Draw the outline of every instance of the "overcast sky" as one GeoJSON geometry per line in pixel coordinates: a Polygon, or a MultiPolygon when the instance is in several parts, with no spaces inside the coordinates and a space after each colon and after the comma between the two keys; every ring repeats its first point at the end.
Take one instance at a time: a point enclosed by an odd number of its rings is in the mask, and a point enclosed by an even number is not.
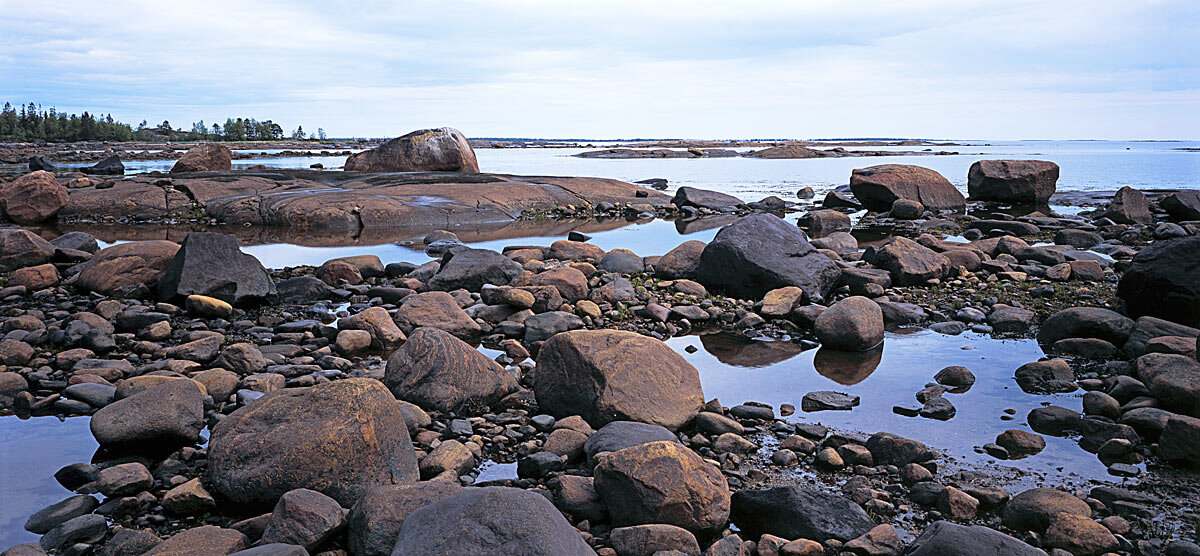
{"type": "Polygon", "coordinates": [[[620,138],[639,137],[836,137],[1200,139],[1200,3],[1194,0],[920,1],[726,0],[630,1],[513,0],[416,2],[207,0],[203,2],[0,0],[0,100],[41,103],[70,111],[110,112],[123,122],[170,120],[176,127],[233,116],[272,119],[286,127],[324,128],[331,136],[395,136],[422,127],[449,125],[471,136],[620,138]]]}

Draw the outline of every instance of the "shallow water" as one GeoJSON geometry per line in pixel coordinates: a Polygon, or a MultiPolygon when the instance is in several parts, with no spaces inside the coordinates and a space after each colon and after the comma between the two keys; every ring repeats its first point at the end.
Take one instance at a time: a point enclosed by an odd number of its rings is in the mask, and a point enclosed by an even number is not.
{"type": "Polygon", "coordinates": [[[73,495],[53,478],[53,473],[67,464],[90,461],[98,446],[88,428],[90,418],[76,417],[61,421],[53,417],[38,417],[22,421],[14,416],[1,416],[0,421],[0,512],[0,549],[18,544],[38,540],[39,536],[25,531],[23,526],[33,512],[73,495]]]}

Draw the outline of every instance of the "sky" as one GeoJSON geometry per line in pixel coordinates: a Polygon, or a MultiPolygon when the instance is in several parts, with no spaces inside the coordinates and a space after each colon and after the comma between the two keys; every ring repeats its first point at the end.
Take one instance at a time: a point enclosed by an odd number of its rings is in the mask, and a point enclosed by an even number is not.
{"type": "Polygon", "coordinates": [[[1200,3],[1193,0],[958,0],[952,1],[690,0],[318,1],[207,0],[203,2],[0,0],[0,100],[106,113],[128,123],[169,121],[178,128],[240,116],[274,120],[287,128],[324,129],[330,137],[390,137],[424,127],[453,126],[471,137],[627,138],[639,137],[742,138],[909,137],[963,139],[1200,139],[1200,3]]]}

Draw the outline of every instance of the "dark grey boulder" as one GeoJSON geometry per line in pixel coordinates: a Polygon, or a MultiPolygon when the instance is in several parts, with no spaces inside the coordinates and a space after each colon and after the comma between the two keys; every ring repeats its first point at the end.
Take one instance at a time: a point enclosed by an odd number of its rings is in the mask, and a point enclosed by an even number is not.
{"type": "Polygon", "coordinates": [[[1200,220],[1200,191],[1196,190],[1184,190],[1169,195],[1161,200],[1159,204],[1172,218],[1182,221],[1189,221],[1200,220]]]}
{"type": "Polygon", "coordinates": [[[985,554],[989,556],[1045,556],[1045,552],[1015,538],[985,526],[965,526],[946,521],[936,521],[924,530],[908,548],[907,556],[980,556],[985,554]]]}
{"type": "Polygon", "coordinates": [[[968,172],[968,192],[970,200],[991,201],[1030,205],[1044,205],[1054,193],[1059,175],[1059,166],[1053,162],[1033,160],[983,160],[973,163],[968,172]]]}
{"type": "Polygon", "coordinates": [[[119,400],[100,409],[93,416],[90,422],[91,432],[101,446],[112,447],[132,447],[137,446],[152,447],[195,442],[204,425],[204,407],[203,396],[196,382],[191,380],[171,380],[129,397],[119,400]]]}
{"type": "Polygon", "coordinates": [[[1126,358],[1133,359],[1147,353],[1149,341],[1157,337],[1168,336],[1200,337],[1200,329],[1149,316],[1144,316],[1137,319],[1134,323],[1123,348],[1123,352],[1126,358]]]}
{"type": "Polygon", "coordinates": [[[275,286],[280,302],[301,303],[306,303],[330,298],[334,289],[316,277],[308,276],[300,276],[281,281],[275,286]]]}
{"type": "Polygon", "coordinates": [[[813,302],[822,302],[837,283],[841,272],[836,264],[810,244],[802,231],[772,214],[757,214],[741,218],[720,230],[702,252],[697,273],[698,280],[707,287],[722,289],[731,295],[746,299],[758,299],[771,290],[788,286],[797,286],[803,290],[804,297],[813,302]]]}
{"type": "Polygon", "coordinates": [[[187,235],[159,283],[159,297],[165,301],[193,295],[202,295],[216,298],[235,305],[250,302],[259,302],[275,297],[278,290],[258,258],[240,251],[236,236],[209,232],[192,232],[187,235]]]}
{"type": "Polygon", "coordinates": [[[525,342],[534,342],[547,340],[555,334],[585,327],[582,319],[576,315],[562,311],[550,311],[530,316],[525,319],[525,342]]]}
{"type": "Polygon", "coordinates": [[[111,155],[90,167],[84,167],[79,170],[86,174],[97,175],[123,175],[125,171],[124,166],[119,156],[115,155],[111,155]]]}
{"type": "Polygon", "coordinates": [[[678,442],[677,437],[669,430],[659,425],[630,421],[613,421],[603,426],[589,437],[584,445],[584,451],[587,455],[589,461],[593,461],[596,455],[606,452],[613,452],[630,447],[658,441],[667,441],[678,442]]]}
{"type": "Polygon", "coordinates": [[[1057,341],[1068,338],[1095,338],[1107,341],[1118,347],[1124,345],[1134,326],[1133,320],[1112,310],[1096,307],[1073,307],[1057,312],[1043,322],[1037,334],[1037,341],[1044,346],[1051,346],[1057,341]]]}
{"type": "Polygon", "coordinates": [[[1131,317],[1152,316],[1194,327],[1200,327],[1200,263],[1200,235],[1158,241],[1143,249],[1136,255],[1118,283],[1117,295],[1124,300],[1127,312],[1131,317]]]}
{"type": "Polygon", "coordinates": [[[257,546],[230,554],[229,556],[308,556],[309,552],[302,546],[293,544],[277,543],[270,543],[257,546]]]}
{"type": "Polygon", "coordinates": [[[823,541],[829,539],[846,541],[859,537],[876,525],[860,506],[847,498],[800,486],[784,486],[764,489],[743,490],[733,494],[731,520],[752,539],[766,533],[789,539],[803,538],[823,541]]]}
{"type": "Polygon", "coordinates": [[[444,481],[428,481],[405,485],[391,485],[372,488],[355,503],[348,515],[347,539],[350,552],[356,556],[387,556],[391,554],[401,527],[408,516],[416,510],[449,496],[457,494],[463,490],[457,483],[444,481]]]}
{"type": "Polygon", "coordinates": [[[453,255],[427,283],[427,289],[449,291],[462,288],[477,292],[485,283],[500,286],[508,285],[523,272],[521,265],[496,251],[484,249],[468,249],[456,250],[453,255]]]}
{"type": "Polygon", "coordinates": [[[743,204],[743,201],[733,196],[719,192],[701,189],[688,186],[683,186],[678,189],[672,201],[674,205],[681,207],[688,206],[700,208],[706,208],[719,211],[727,211],[732,210],[743,204]]]}
{"type": "Polygon", "coordinates": [[[70,249],[95,254],[98,250],[98,243],[95,237],[91,234],[76,231],[64,234],[51,240],[50,243],[59,249],[70,249]]]}
{"type": "Polygon", "coordinates": [[[63,523],[78,516],[89,514],[99,506],[99,502],[96,498],[86,495],[77,495],[68,498],[39,510],[29,517],[24,526],[27,531],[38,534],[43,534],[63,523]]]}
{"type": "Polygon", "coordinates": [[[42,170],[50,172],[56,172],[57,169],[55,165],[43,156],[31,156],[28,161],[28,167],[31,172],[42,170]]]}

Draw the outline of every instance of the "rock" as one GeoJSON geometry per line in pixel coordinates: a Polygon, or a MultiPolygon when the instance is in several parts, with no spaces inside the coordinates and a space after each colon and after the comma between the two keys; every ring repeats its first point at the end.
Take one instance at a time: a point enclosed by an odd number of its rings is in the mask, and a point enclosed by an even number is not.
{"type": "Polygon", "coordinates": [[[853,296],[836,302],[817,318],[814,329],[817,336],[823,345],[831,349],[843,351],[866,351],[882,343],[884,335],[884,323],[882,311],[876,303],[867,297],[853,296]]]}
{"type": "Polygon", "coordinates": [[[632,420],[660,425],[673,430],[680,428],[694,417],[704,401],[697,370],[662,342],[635,333],[616,330],[579,331],[560,333],[551,338],[541,347],[532,378],[533,389],[542,410],[556,417],[579,415],[596,427],[618,420],[632,420]]]}
{"type": "Polygon", "coordinates": [[[1161,402],[1162,406],[1173,411],[1194,417],[1200,417],[1200,364],[1191,358],[1180,355],[1151,353],[1136,359],[1136,374],[1145,385],[1151,394],[1161,402]]]}
{"type": "Polygon", "coordinates": [[[1149,344],[1152,339],[1167,336],[1178,336],[1195,337],[1200,336],[1200,329],[1149,316],[1144,316],[1137,319],[1134,323],[1123,348],[1123,352],[1126,358],[1134,359],[1149,352],[1149,344]]]}
{"type": "Polygon", "coordinates": [[[225,348],[212,363],[213,367],[223,368],[243,376],[260,372],[267,367],[270,363],[256,346],[246,343],[236,343],[225,348]]]}
{"type": "Polygon", "coordinates": [[[1112,200],[1100,217],[1109,219],[1120,224],[1133,224],[1148,225],[1152,223],[1153,217],[1150,212],[1150,203],[1146,196],[1139,191],[1125,185],[1117,191],[1112,200]]]}
{"type": "Polygon", "coordinates": [[[700,547],[694,535],[686,529],[666,524],[648,524],[626,527],[620,527],[612,530],[610,536],[610,542],[613,548],[619,556],[653,556],[657,553],[674,551],[692,556],[701,556],[700,547]]]}
{"type": "Polygon", "coordinates": [[[1058,231],[1055,235],[1054,240],[1055,245],[1068,245],[1080,249],[1089,249],[1101,243],[1104,239],[1099,234],[1089,231],[1069,228],[1058,231]]]}
{"type": "Polygon", "coordinates": [[[1032,409],[1027,417],[1027,421],[1032,429],[1037,432],[1054,436],[1065,436],[1070,433],[1079,431],[1081,424],[1081,417],[1077,412],[1057,406],[1048,406],[1032,409]]]}
{"type": "Polygon", "coordinates": [[[260,544],[248,549],[239,551],[231,554],[228,556],[308,556],[309,552],[304,547],[292,544],[276,543],[260,544]]]}
{"type": "Polygon", "coordinates": [[[210,143],[196,145],[190,149],[171,167],[170,174],[193,172],[226,171],[232,169],[231,150],[222,145],[210,143]]]}
{"type": "Polygon", "coordinates": [[[829,391],[817,391],[805,394],[803,398],[801,407],[802,411],[809,412],[832,410],[849,410],[859,405],[859,397],[837,392],[829,391]]]}
{"type": "Polygon", "coordinates": [[[1131,319],[1113,311],[1097,307],[1074,307],[1057,312],[1043,322],[1038,332],[1037,339],[1041,345],[1050,346],[1060,340],[1068,338],[1095,338],[1107,341],[1116,346],[1124,345],[1135,323],[1131,319]]]}
{"type": "Polygon", "coordinates": [[[105,158],[93,166],[80,168],[81,172],[92,175],[123,175],[125,171],[124,165],[118,155],[112,155],[105,158]]]}
{"type": "Polygon", "coordinates": [[[597,269],[603,272],[609,272],[623,274],[633,274],[643,272],[645,268],[642,258],[631,251],[624,249],[615,249],[602,256],[597,265],[597,269]]]}
{"type": "Polygon", "coordinates": [[[936,171],[918,166],[895,164],[887,164],[853,170],[850,180],[850,188],[854,195],[869,211],[883,212],[892,209],[894,202],[898,200],[916,201],[932,211],[960,211],[966,208],[966,199],[952,184],[936,171]]]}
{"type": "Polygon", "coordinates": [[[908,548],[907,556],[976,556],[983,554],[1002,556],[1045,556],[1044,552],[1017,539],[990,528],[982,526],[962,526],[949,521],[942,520],[934,522],[923,531],[908,548]]]}
{"type": "Polygon", "coordinates": [[[597,456],[594,472],[595,488],[608,508],[614,524],[619,526],[653,523],[664,523],[678,526],[693,532],[715,532],[724,527],[729,518],[730,504],[730,492],[724,477],[718,468],[706,462],[697,454],[675,442],[658,441],[627,448],[597,456]]]}
{"type": "Polygon", "coordinates": [[[921,218],[926,208],[919,203],[920,202],[904,199],[898,199],[893,203],[889,213],[892,218],[903,220],[915,220],[921,218]]]}
{"type": "Polygon", "coordinates": [[[547,498],[533,492],[504,487],[469,488],[415,510],[405,518],[394,544],[393,556],[430,556],[452,554],[491,556],[518,554],[529,556],[593,556],[594,552],[547,498]]]}
{"type": "Polygon", "coordinates": [[[689,206],[700,208],[705,208],[717,211],[732,211],[744,203],[736,197],[722,193],[688,186],[679,187],[671,203],[679,207],[689,206]]]}
{"type": "Polygon", "coordinates": [[[920,463],[933,459],[935,453],[921,442],[885,432],[880,432],[870,437],[864,445],[871,453],[875,465],[888,465],[903,466],[910,463],[920,463]]]}
{"type": "Polygon", "coordinates": [[[39,541],[41,548],[54,553],[78,543],[96,543],[104,537],[109,529],[105,517],[98,514],[87,514],[70,519],[58,525],[46,533],[39,541]]]}
{"type": "Polygon", "coordinates": [[[995,441],[998,445],[1004,448],[1013,459],[1036,454],[1042,451],[1045,447],[1045,440],[1040,435],[1017,429],[1009,429],[998,435],[995,441]]]}
{"type": "Polygon", "coordinates": [[[956,413],[956,408],[950,401],[940,396],[928,399],[917,413],[922,417],[940,420],[947,420],[953,418],[956,413]]]}
{"type": "Polygon", "coordinates": [[[68,189],[61,185],[50,171],[39,170],[25,175],[0,187],[0,207],[10,220],[19,224],[36,224],[51,218],[69,202],[68,189]]]}
{"type": "Polygon", "coordinates": [[[771,214],[757,214],[741,218],[719,231],[713,241],[707,245],[701,255],[697,278],[704,286],[721,288],[731,295],[746,299],[758,299],[772,289],[789,286],[800,287],[809,301],[822,302],[839,280],[840,271],[834,262],[817,251],[806,239],[802,231],[771,214]]]}
{"type": "Polygon", "coordinates": [[[395,314],[394,321],[405,333],[412,333],[416,328],[429,327],[441,329],[463,340],[474,340],[480,335],[481,327],[463,311],[448,293],[437,291],[432,291],[412,295],[407,297],[395,314]]]}
{"type": "Polygon", "coordinates": [[[969,369],[959,366],[950,366],[942,369],[933,377],[938,384],[955,388],[970,388],[974,383],[976,379],[969,369]]]}
{"type": "Polygon", "coordinates": [[[267,395],[225,417],[213,429],[209,446],[209,469],[213,487],[233,502],[248,504],[271,504],[284,493],[295,488],[308,488],[330,496],[341,504],[350,505],[372,486],[412,483],[418,478],[416,458],[404,420],[393,397],[381,383],[373,379],[353,378],[322,384],[309,388],[291,388],[267,395]]]}
{"type": "Polygon", "coordinates": [[[1135,318],[1149,315],[1192,327],[1200,327],[1200,266],[1193,263],[1200,258],[1200,235],[1155,242],[1138,252],[1118,283],[1117,294],[1124,300],[1128,314],[1135,318]]]}
{"type": "Polygon", "coordinates": [[[57,283],[59,279],[59,275],[54,265],[50,264],[45,264],[36,266],[23,268],[14,271],[9,277],[7,284],[8,287],[19,286],[23,286],[29,291],[34,291],[49,287],[57,283]]]}
{"type": "MultiPolygon", "coordinates": [[[[371,332],[360,330],[344,329],[339,331],[335,339],[334,346],[337,352],[348,357],[353,355],[357,355],[365,352],[372,347],[373,339],[371,332]]],[[[387,320],[390,324],[390,315],[387,320]]]]}
{"type": "Polygon", "coordinates": [[[98,556],[121,556],[129,554],[141,554],[153,548],[162,542],[158,536],[146,529],[122,528],[114,534],[94,553],[98,556]]]}
{"type": "MultiPolygon", "coordinates": [[[[819,249],[827,249],[843,255],[857,251],[859,246],[857,239],[851,233],[842,231],[844,232],[835,232],[823,237],[812,239],[811,244],[819,249]]],[[[847,269],[843,269],[842,281],[846,280],[847,269]]]]}
{"type": "Polygon", "coordinates": [[[347,518],[347,538],[349,551],[357,556],[387,556],[391,554],[398,534],[405,519],[416,510],[445,498],[462,492],[462,487],[453,482],[435,481],[401,485],[392,485],[375,487],[367,491],[352,507],[347,518]]]}
{"type": "Polygon", "coordinates": [[[988,324],[992,326],[994,331],[1000,333],[1017,333],[1026,331],[1037,322],[1036,314],[1029,310],[997,303],[987,317],[988,324]]]}
{"type": "Polygon", "coordinates": [[[216,298],[234,305],[264,301],[276,295],[275,285],[258,258],[240,251],[236,236],[209,232],[191,232],[185,238],[159,283],[159,297],[165,301],[195,295],[202,295],[216,298]]]}
{"type": "Polygon", "coordinates": [[[310,276],[300,276],[281,281],[276,284],[279,301],[287,303],[306,303],[329,298],[333,289],[318,278],[310,276]]]}
{"type": "Polygon", "coordinates": [[[524,322],[525,326],[525,342],[529,343],[547,340],[560,333],[585,327],[584,323],[579,316],[563,311],[550,311],[527,317],[524,322]]]}
{"type": "Polygon", "coordinates": [[[413,332],[406,343],[388,359],[384,382],[397,397],[429,409],[452,413],[460,413],[465,409],[475,410],[495,405],[504,397],[518,389],[516,379],[491,359],[445,331],[432,328],[419,328],[413,332]]]}
{"type": "Polygon", "coordinates": [[[707,244],[701,241],[691,240],[680,244],[664,255],[654,264],[655,274],[658,278],[673,279],[687,279],[694,278],[700,265],[700,257],[707,244]]]}
{"type": "Polygon", "coordinates": [[[518,460],[517,465],[517,475],[519,478],[532,479],[542,479],[554,473],[564,470],[565,466],[562,457],[554,453],[547,451],[533,453],[518,460]]]}
{"type": "Polygon", "coordinates": [[[142,463],[132,462],[111,466],[100,470],[95,486],[100,493],[109,498],[124,496],[133,496],[154,486],[154,478],[146,467],[142,463]]]}
{"type": "Polygon", "coordinates": [[[1169,418],[1159,440],[1158,454],[1162,459],[1188,462],[1193,465],[1200,463],[1200,419],[1179,415],[1174,415],[1169,418]]]}
{"type": "Polygon", "coordinates": [[[238,531],[209,525],[183,530],[146,552],[141,556],[222,556],[234,553],[243,549],[248,543],[244,535],[238,531]]]}
{"type": "Polygon", "coordinates": [[[112,447],[127,447],[135,445],[149,447],[196,442],[204,425],[204,411],[203,394],[196,382],[189,380],[172,380],[103,407],[94,414],[90,422],[91,432],[101,446],[112,447]]]}
{"type": "Polygon", "coordinates": [[[28,230],[12,229],[0,229],[0,272],[9,272],[17,269],[49,263],[55,255],[56,250],[55,246],[28,230]]]}
{"type": "Polygon", "coordinates": [[[588,297],[588,281],[586,276],[577,269],[569,267],[559,267],[547,270],[536,275],[530,281],[531,285],[538,286],[552,286],[556,288],[564,299],[573,302],[588,297]]]}
{"type": "Polygon", "coordinates": [[[1015,371],[1015,378],[1021,389],[1028,393],[1036,394],[1073,392],[1079,387],[1074,383],[1075,377],[1069,363],[1061,359],[1047,360],[1024,364],[1015,371]]]}
{"type": "Polygon", "coordinates": [[[113,295],[128,289],[141,287],[150,288],[154,287],[164,275],[180,248],[179,244],[169,241],[156,240],[152,241],[136,241],[114,245],[100,251],[91,259],[83,264],[75,282],[77,288],[106,295],[113,295]]]}
{"type": "Polygon", "coordinates": [[[767,533],[785,538],[832,539],[847,541],[864,535],[876,525],[862,508],[847,498],[813,489],[794,485],[759,489],[743,490],[734,494],[732,501],[732,521],[745,534],[753,539],[767,533]]]}
{"type": "Polygon", "coordinates": [[[1030,160],[983,160],[973,163],[968,172],[968,193],[971,200],[1004,202],[1027,205],[1044,205],[1054,193],[1059,175],[1059,167],[1054,162],[1030,160]]]}
{"type": "Polygon", "coordinates": [[[848,215],[836,210],[819,210],[807,213],[796,221],[799,226],[807,229],[815,237],[819,237],[842,231],[846,231],[852,229],[852,223],[848,215]]]}
{"type": "Polygon", "coordinates": [[[219,299],[203,295],[188,295],[185,301],[185,305],[189,313],[196,316],[204,318],[223,318],[227,319],[231,317],[233,312],[233,307],[228,303],[219,299]]]}
{"type": "Polygon", "coordinates": [[[346,521],[346,511],[334,499],[315,491],[307,489],[297,489],[284,493],[278,500],[259,542],[263,544],[282,543],[302,546],[311,553],[342,531],[346,521]]]}
{"type": "Polygon", "coordinates": [[[406,337],[388,312],[381,307],[370,307],[357,314],[339,320],[338,325],[343,331],[366,331],[369,335],[369,347],[386,353],[392,352],[405,342],[406,337]]]}
{"type": "Polygon", "coordinates": [[[189,516],[202,515],[216,509],[216,503],[213,497],[203,486],[199,478],[194,478],[168,491],[163,497],[161,503],[165,511],[176,516],[189,516]]]}
{"type": "Polygon", "coordinates": [[[497,252],[485,249],[462,249],[455,251],[451,259],[442,265],[441,269],[426,283],[427,289],[449,291],[457,289],[466,289],[470,291],[479,291],[485,283],[500,286],[508,285],[523,272],[521,265],[497,252]]]}
{"type": "Polygon", "coordinates": [[[1017,494],[1006,504],[1002,515],[1004,525],[1016,531],[1030,531],[1041,532],[1045,531],[1056,514],[1063,513],[1077,515],[1086,518],[1091,518],[1091,508],[1087,503],[1071,495],[1058,490],[1046,488],[1035,488],[1017,494]]]}
{"type": "Polygon", "coordinates": [[[42,156],[31,156],[28,161],[28,166],[30,171],[37,171],[42,170],[53,173],[57,170],[56,166],[48,159],[42,156]]]}
{"type": "Polygon", "coordinates": [[[897,285],[922,285],[930,280],[943,278],[951,266],[947,257],[909,239],[897,236],[890,239],[876,250],[872,264],[889,272],[893,283],[897,285]]]}
{"type": "Polygon", "coordinates": [[[332,287],[335,287],[343,284],[354,285],[362,284],[363,278],[361,273],[354,265],[346,261],[336,259],[324,262],[317,270],[317,276],[325,283],[332,287]]]}
{"type": "Polygon", "coordinates": [[[376,148],[350,155],[343,168],[348,172],[446,172],[479,173],[479,166],[474,152],[464,135],[456,129],[445,127],[415,131],[391,140],[376,148]]]}
{"type": "Polygon", "coordinates": [[[37,511],[28,518],[24,525],[25,530],[37,534],[44,534],[59,525],[69,520],[80,516],[89,514],[99,506],[99,502],[96,498],[86,495],[75,495],[37,511]]]}
{"type": "Polygon", "coordinates": [[[764,317],[777,318],[785,318],[797,306],[803,295],[802,289],[792,286],[772,290],[766,293],[762,301],[762,306],[759,311],[764,317]]]}
{"type": "Polygon", "coordinates": [[[630,421],[614,421],[605,425],[589,436],[583,447],[589,462],[594,462],[597,455],[607,452],[614,452],[622,449],[658,441],[679,442],[671,431],[661,426],[630,421]]]}
{"type": "Polygon", "coordinates": [[[1167,196],[1159,202],[1160,207],[1168,212],[1173,219],[1181,221],[1189,221],[1200,220],[1200,191],[1192,190],[1182,190],[1167,196]]]}
{"type": "Polygon", "coordinates": [[[1121,544],[1115,536],[1105,527],[1087,517],[1066,513],[1051,516],[1050,524],[1043,540],[1044,546],[1066,550],[1072,554],[1079,555],[1096,556],[1116,550],[1121,544]]]}

